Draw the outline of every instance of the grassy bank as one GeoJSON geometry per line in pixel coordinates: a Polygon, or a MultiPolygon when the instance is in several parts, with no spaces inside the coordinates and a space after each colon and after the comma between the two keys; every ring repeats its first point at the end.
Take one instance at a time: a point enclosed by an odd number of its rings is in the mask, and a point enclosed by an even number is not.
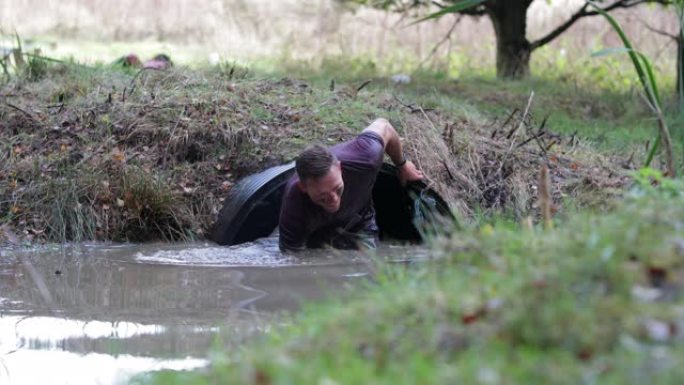
{"type": "Polygon", "coordinates": [[[130,241],[203,239],[229,191],[242,176],[285,162],[312,141],[334,144],[353,137],[376,117],[388,117],[404,137],[405,149],[469,229],[434,241],[434,262],[398,269],[388,268],[354,297],[306,309],[291,324],[236,352],[220,352],[209,370],[190,373],[161,373],[141,381],[157,383],[485,383],[675,383],[681,374],[683,320],[680,290],[683,257],[681,183],[637,178],[640,196],[621,201],[645,155],[646,142],[654,137],[653,121],[631,86],[614,86],[596,81],[606,76],[569,73],[505,83],[486,77],[452,77],[436,72],[414,73],[410,84],[397,84],[366,60],[329,60],[315,68],[298,62],[284,63],[279,73],[266,73],[228,63],[199,69],[175,68],[167,71],[137,70],[35,60],[5,81],[0,89],[0,243],[99,240],[130,241]],[[557,230],[540,231],[538,194],[540,169],[548,166],[552,204],[557,230]],[[498,224],[486,225],[493,218],[502,218],[498,224]]]}
{"type": "Polygon", "coordinates": [[[562,213],[581,207],[605,207],[629,181],[626,171],[636,168],[644,156],[644,142],[654,130],[639,97],[627,91],[609,91],[542,79],[499,83],[487,78],[450,79],[438,73],[416,74],[409,85],[397,84],[361,61],[331,61],[316,71],[304,65],[288,64],[281,73],[263,73],[227,63],[202,69],[177,68],[167,71],[137,71],[105,66],[88,67],[33,59],[21,72],[8,78],[0,90],[0,161],[0,208],[3,223],[8,224],[21,241],[62,241],[92,239],[126,241],[201,239],[206,235],[230,188],[240,177],[289,160],[307,144],[315,140],[329,145],[351,138],[376,117],[388,117],[404,136],[408,153],[424,171],[430,182],[463,218],[502,213],[515,219],[538,216],[536,192],[539,169],[544,162],[550,168],[555,211],[562,213]]]}
{"type": "Polygon", "coordinates": [[[385,384],[572,384],[583,383],[618,384],[677,384],[682,377],[684,311],[681,289],[684,268],[684,197],[681,182],[655,190],[644,177],[641,189],[636,190],[610,215],[578,214],[552,232],[505,222],[464,232],[434,242],[435,261],[416,266],[388,268],[352,299],[333,299],[327,304],[311,306],[295,317],[290,324],[237,351],[221,353],[210,369],[191,373],[161,372],[138,380],[145,384],[208,384],[231,383],[256,384],[355,384],[362,383],[385,384]]]}

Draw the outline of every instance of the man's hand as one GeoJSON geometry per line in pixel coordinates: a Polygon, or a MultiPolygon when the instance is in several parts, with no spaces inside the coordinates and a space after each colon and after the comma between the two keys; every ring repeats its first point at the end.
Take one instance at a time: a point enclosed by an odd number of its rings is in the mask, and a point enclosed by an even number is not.
{"type": "Polygon", "coordinates": [[[402,166],[398,167],[398,177],[400,182],[402,186],[405,186],[408,182],[412,182],[422,180],[424,176],[422,172],[418,170],[414,163],[410,161],[406,161],[402,166]]]}

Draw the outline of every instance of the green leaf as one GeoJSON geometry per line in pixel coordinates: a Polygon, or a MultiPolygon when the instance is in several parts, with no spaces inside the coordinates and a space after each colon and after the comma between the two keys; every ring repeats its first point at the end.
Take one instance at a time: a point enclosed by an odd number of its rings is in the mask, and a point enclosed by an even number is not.
{"type": "Polygon", "coordinates": [[[592,57],[601,57],[616,54],[627,53],[632,50],[624,47],[611,47],[613,48],[608,48],[595,52],[590,55],[592,57]]]}
{"type": "MultiPolygon", "coordinates": [[[[587,1],[596,11],[605,17],[622,40],[624,47],[621,51],[628,53],[640,80],[646,95],[648,103],[653,107],[656,114],[662,115],[662,105],[656,80],[650,61],[641,53],[633,49],[631,42],[627,37],[624,31],[616,20],[592,1],[587,1]]],[[[644,167],[648,167],[652,161],[659,147],[661,140],[661,133],[659,132],[657,138],[652,144],[647,156],[644,167]]],[[[591,56],[600,56],[605,53],[601,51],[591,56]]],[[[619,49],[612,49],[613,52],[619,52],[619,49]]]]}
{"type": "Polygon", "coordinates": [[[453,13],[457,13],[467,9],[482,4],[487,0],[463,0],[452,5],[444,8],[437,12],[433,13],[410,24],[411,25],[433,19],[439,18],[447,14],[453,13]]]}
{"type": "Polygon", "coordinates": [[[646,56],[639,52],[635,53],[640,57],[646,73],[648,81],[648,85],[650,86],[650,90],[648,89],[646,90],[652,92],[652,97],[657,103],[655,108],[660,109],[662,105],[662,101],[660,97],[655,76],[653,71],[652,66],[646,56]]]}
{"type": "Polygon", "coordinates": [[[661,139],[661,137],[659,133],[656,139],[653,143],[652,142],[651,148],[648,153],[646,161],[644,163],[644,167],[650,167],[650,165],[658,149],[661,139]]]}
{"type": "Polygon", "coordinates": [[[627,53],[631,55],[633,54],[637,56],[646,80],[646,82],[641,82],[647,95],[649,103],[658,110],[662,104],[659,93],[655,76],[650,62],[644,54],[631,48],[623,47],[611,47],[613,48],[608,48],[595,52],[590,55],[592,57],[600,57],[615,54],[627,53]],[[653,103],[654,99],[657,103],[653,103]]]}
{"type": "Polygon", "coordinates": [[[624,45],[632,61],[641,83],[647,93],[650,102],[654,104],[657,102],[653,100],[650,100],[652,95],[648,90],[647,77],[637,54],[633,48],[632,44],[619,24],[614,18],[593,2],[589,0],[589,4],[597,10],[602,15],[606,18],[613,28],[618,34],[624,45]]]}

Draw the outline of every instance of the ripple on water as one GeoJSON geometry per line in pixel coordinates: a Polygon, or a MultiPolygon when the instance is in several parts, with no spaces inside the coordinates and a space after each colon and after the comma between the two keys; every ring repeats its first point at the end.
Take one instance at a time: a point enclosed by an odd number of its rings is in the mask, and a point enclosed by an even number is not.
{"type": "Polygon", "coordinates": [[[298,259],[283,254],[278,250],[277,239],[262,239],[256,241],[228,247],[219,247],[211,246],[187,248],[172,250],[159,250],[152,253],[139,252],[135,254],[135,260],[141,263],[161,264],[184,265],[227,266],[279,266],[296,264],[298,259]]]}

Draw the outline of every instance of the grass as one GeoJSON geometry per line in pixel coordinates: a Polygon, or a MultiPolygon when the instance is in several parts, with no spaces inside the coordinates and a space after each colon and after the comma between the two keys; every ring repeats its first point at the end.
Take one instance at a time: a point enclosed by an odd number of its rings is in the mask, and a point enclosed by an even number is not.
{"type": "Polygon", "coordinates": [[[163,372],[135,380],[147,383],[281,383],[504,383],[676,383],[681,376],[681,297],[678,284],[682,276],[682,187],[679,181],[666,182],[659,175],[637,175],[638,195],[620,203],[626,188],[636,180],[630,173],[645,156],[645,141],[652,137],[653,126],[632,81],[613,80],[614,63],[564,64],[535,69],[536,78],[502,83],[486,72],[416,71],[408,85],[392,84],[386,71],[369,59],[332,58],[313,64],[285,60],[272,73],[222,62],[221,66],[138,72],[104,65],[87,67],[71,63],[35,63],[35,71],[11,77],[0,89],[0,212],[25,242],[97,239],[131,241],[203,238],[232,185],[243,176],[290,159],[309,142],[336,143],[352,137],[377,116],[389,117],[405,138],[406,149],[470,229],[433,241],[435,261],[408,268],[386,268],[354,296],[308,307],[285,328],[280,328],[237,350],[217,352],[211,369],[189,373],[163,372]],[[539,222],[537,195],[539,169],[548,165],[557,230],[545,231],[527,224],[539,222]],[[533,141],[547,115],[544,136],[533,141]],[[523,113],[533,90],[529,113],[523,113]]]}
{"type": "Polygon", "coordinates": [[[457,233],[433,242],[434,260],[411,268],[388,268],[351,298],[329,300],[325,304],[311,305],[289,322],[290,326],[278,329],[238,351],[224,352],[209,369],[187,373],[167,372],[147,375],[133,382],[149,384],[207,384],[230,383],[265,384],[314,383],[346,384],[365,383],[389,384],[442,383],[522,384],[538,383],[571,384],[586,382],[605,384],[675,384],[681,379],[682,369],[678,364],[684,356],[679,331],[684,319],[681,311],[682,235],[684,212],[682,184],[679,180],[665,189],[654,189],[646,182],[609,215],[577,214],[557,230],[526,229],[510,222],[457,233]],[[639,293],[650,290],[661,296],[658,301],[639,293]]]}
{"type": "Polygon", "coordinates": [[[240,177],[292,159],[307,144],[316,140],[330,145],[352,137],[377,116],[389,118],[406,138],[406,148],[436,188],[465,219],[505,214],[516,220],[539,214],[535,201],[538,170],[543,160],[551,165],[553,198],[560,213],[580,207],[606,207],[629,180],[624,171],[638,164],[644,156],[644,142],[651,134],[649,117],[631,88],[623,84],[610,88],[592,86],[591,75],[558,74],[558,78],[533,78],[527,81],[498,82],[492,77],[472,76],[453,79],[441,72],[415,72],[409,85],[394,85],[369,59],[328,60],[317,69],[298,62],[284,62],[280,72],[267,72],[226,62],[214,67],[176,68],[169,71],[139,71],[107,65],[85,66],[70,62],[43,62],[30,74],[14,74],[0,91],[4,101],[0,108],[4,162],[0,171],[0,203],[7,221],[28,241],[193,239],[205,237],[229,189],[240,177]],[[547,115],[542,140],[531,140],[547,115]],[[129,188],[132,174],[143,188],[132,192],[129,188]],[[527,114],[523,115],[531,91],[536,92],[527,114]]]}

